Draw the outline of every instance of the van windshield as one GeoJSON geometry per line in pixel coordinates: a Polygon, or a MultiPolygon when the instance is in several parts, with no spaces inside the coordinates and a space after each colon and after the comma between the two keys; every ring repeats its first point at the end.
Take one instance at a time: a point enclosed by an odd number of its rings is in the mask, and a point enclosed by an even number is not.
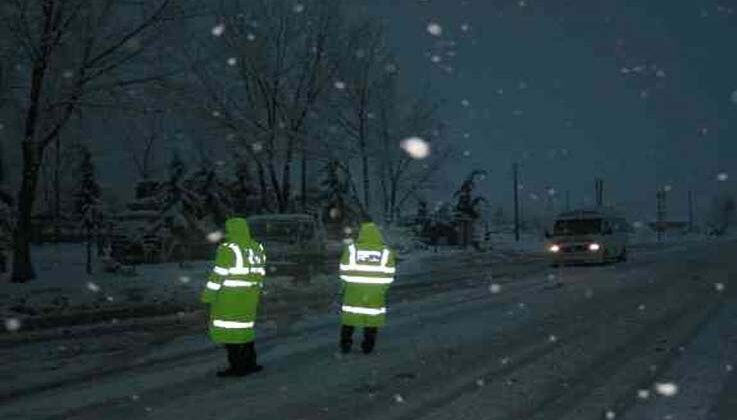
{"type": "Polygon", "coordinates": [[[570,220],[558,220],[555,222],[553,234],[559,236],[575,235],[598,234],[601,230],[602,219],[572,219],[570,220]]]}

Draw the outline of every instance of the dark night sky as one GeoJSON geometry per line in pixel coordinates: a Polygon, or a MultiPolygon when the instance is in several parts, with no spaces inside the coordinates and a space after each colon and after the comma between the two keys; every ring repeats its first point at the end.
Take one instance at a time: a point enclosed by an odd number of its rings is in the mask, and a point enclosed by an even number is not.
{"type": "MultiPolygon", "coordinates": [[[[354,14],[375,16],[385,21],[406,89],[415,90],[427,85],[444,105],[440,116],[451,126],[446,138],[468,154],[453,160],[431,200],[445,200],[471,168],[487,169],[490,175],[479,186],[492,203],[511,207],[511,163],[521,162],[524,205],[528,212],[544,207],[547,186],[558,191],[559,209],[565,192],[569,190],[573,206],[592,199],[595,176],[605,178],[608,200],[627,210],[634,220],[650,218],[654,214],[656,186],[672,185],[669,201],[671,217],[685,217],[686,191],[693,188],[698,210],[706,210],[712,195],[719,190],[735,191],[737,159],[737,47],[737,0],[674,1],[670,0],[394,0],[348,0],[343,4],[354,14]],[[442,36],[431,36],[426,25],[435,22],[443,28],[442,36]],[[719,174],[728,174],[726,182],[716,181],[719,174]],[[433,54],[441,59],[434,64],[433,54]]],[[[105,184],[120,185],[121,173],[128,179],[135,174],[119,144],[116,151],[95,148],[105,184]]]]}
{"type": "Polygon", "coordinates": [[[717,183],[717,175],[737,166],[737,104],[730,99],[737,86],[737,2],[575,0],[565,1],[466,1],[432,0],[427,1],[361,0],[362,12],[386,19],[404,77],[419,86],[427,82],[440,97],[448,100],[442,116],[453,126],[452,140],[471,155],[453,163],[453,171],[459,178],[473,166],[491,171],[482,188],[493,201],[510,201],[510,162],[521,161],[527,207],[543,206],[530,197],[531,192],[543,198],[547,186],[570,192],[573,205],[593,196],[593,178],[598,175],[605,179],[609,199],[628,209],[633,217],[649,217],[654,211],[654,189],[659,185],[672,185],[670,204],[674,218],[684,216],[687,190],[691,187],[702,210],[714,190],[734,187],[734,177],[717,183]],[[425,29],[431,21],[440,24],[444,32],[437,38],[425,29]],[[437,53],[442,61],[434,63],[431,56],[437,53]]]}

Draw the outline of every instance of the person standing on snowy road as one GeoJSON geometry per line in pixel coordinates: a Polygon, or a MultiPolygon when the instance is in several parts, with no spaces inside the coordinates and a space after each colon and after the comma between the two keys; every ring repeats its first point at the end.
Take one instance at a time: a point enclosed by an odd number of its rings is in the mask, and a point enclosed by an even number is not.
{"type": "Polygon", "coordinates": [[[255,336],[254,327],[265,270],[266,257],[263,246],[252,239],[247,221],[242,218],[231,218],[226,221],[225,242],[221,243],[218,248],[214,267],[201,297],[201,301],[210,305],[209,337],[215,342],[224,345],[228,354],[229,368],[218,372],[218,376],[241,376],[260,371],[263,367],[258,365],[254,342],[255,336]]]}
{"type": "Polygon", "coordinates": [[[382,236],[375,223],[363,223],[356,241],[345,248],[340,261],[340,277],[343,282],[343,296],[341,322],[340,346],[343,353],[350,352],[353,340],[353,334],[356,327],[363,327],[363,334],[362,351],[367,354],[373,351],[379,327],[384,326],[386,317],[385,296],[390,284],[394,281],[395,267],[395,257],[393,251],[386,247],[382,236]]]}

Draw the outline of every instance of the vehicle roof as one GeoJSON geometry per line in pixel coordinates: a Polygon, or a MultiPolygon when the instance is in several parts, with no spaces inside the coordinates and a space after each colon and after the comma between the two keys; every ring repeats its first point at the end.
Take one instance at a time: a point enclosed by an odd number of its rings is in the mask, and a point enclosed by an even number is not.
{"type": "Polygon", "coordinates": [[[261,214],[247,217],[248,222],[273,221],[315,221],[312,215],[300,213],[296,213],[292,214],[261,214]]]}
{"type": "Polygon", "coordinates": [[[560,213],[556,218],[558,220],[586,219],[609,218],[621,218],[625,217],[613,209],[601,208],[599,209],[579,209],[560,213]]]}

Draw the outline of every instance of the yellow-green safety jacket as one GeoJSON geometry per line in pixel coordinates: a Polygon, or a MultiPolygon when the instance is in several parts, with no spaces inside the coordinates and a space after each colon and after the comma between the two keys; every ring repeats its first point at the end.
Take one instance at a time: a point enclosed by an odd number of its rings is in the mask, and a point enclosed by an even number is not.
{"type": "Polygon", "coordinates": [[[249,343],[255,339],[254,327],[265,271],[266,256],[262,245],[251,239],[249,226],[244,218],[231,218],[226,223],[226,240],[219,245],[214,266],[201,297],[202,302],[210,304],[210,312],[209,335],[213,341],[223,344],[249,343]]]}
{"type": "Polygon", "coordinates": [[[347,246],[343,252],[340,263],[340,277],[343,283],[343,296],[341,320],[343,325],[362,327],[384,327],[386,315],[385,296],[390,284],[394,281],[395,269],[395,253],[385,246],[382,236],[375,224],[371,223],[366,223],[362,225],[356,242],[347,246]]]}

